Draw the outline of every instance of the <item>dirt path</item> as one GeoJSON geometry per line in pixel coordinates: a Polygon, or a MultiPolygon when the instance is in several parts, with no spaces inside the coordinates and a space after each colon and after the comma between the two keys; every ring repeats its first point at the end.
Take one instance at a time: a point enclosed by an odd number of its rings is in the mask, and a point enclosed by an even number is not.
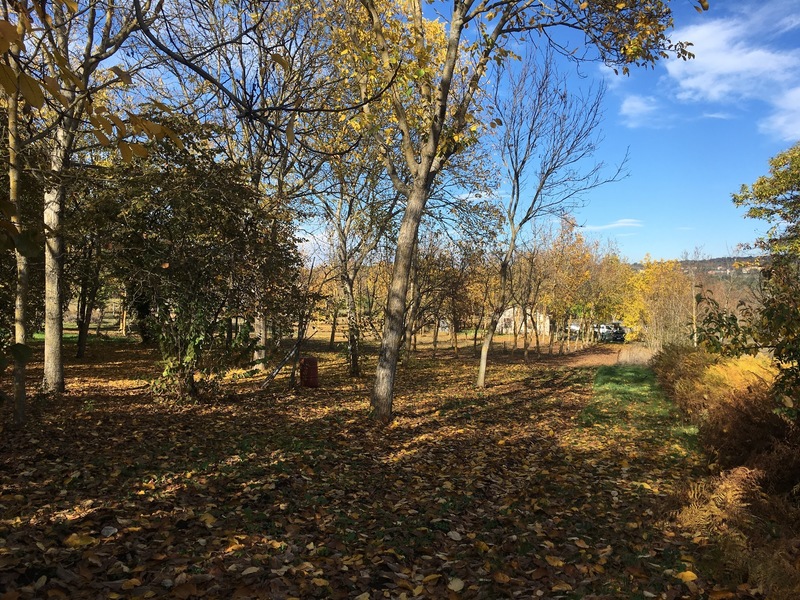
{"type": "Polygon", "coordinates": [[[611,365],[620,363],[631,364],[646,364],[653,354],[640,344],[598,344],[584,349],[573,352],[561,354],[553,354],[531,355],[531,361],[537,364],[548,365],[554,365],[570,367],[587,367],[611,365]]]}

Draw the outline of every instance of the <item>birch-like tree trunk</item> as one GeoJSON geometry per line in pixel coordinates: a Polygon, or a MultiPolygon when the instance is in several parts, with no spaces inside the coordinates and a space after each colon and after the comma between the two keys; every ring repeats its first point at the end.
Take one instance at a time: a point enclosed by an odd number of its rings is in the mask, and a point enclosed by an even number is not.
{"type": "Polygon", "coordinates": [[[50,167],[54,180],[49,182],[44,196],[45,260],[45,310],[44,333],[44,366],[42,387],[44,394],[62,394],[65,388],[63,361],[63,255],[64,249],[63,226],[63,210],[66,193],[65,183],[59,176],[67,171],[74,135],[64,127],[59,127],[54,137],[54,145],[51,150],[50,167]]]}
{"type": "Polygon", "coordinates": [[[265,360],[267,355],[266,349],[268,329],[268,319],[266,313],[259,313],[254,320],[254,333],[257,339],[257,346],[253,354],[253,361],[257,370],[266,370],[265,360]]]}
{"type": "MultiPolygon", "coordinates": [[[[20,197],[19,180],[21,172],[19,154],[19,98],[17,94],[12,94],[7,101],[9,161],[8,173],[9,181],[9,200],[15,210],[11,220],[17,235],[23,231],[20,216],[20,197]]],[[[25,345],[27,341],[27,320],[26,307],[29,283],[29,267],[27,258],[17,247],[15,251],[16,265],[15,317],[15,343],[25,345]]],[[[14,359],[13,379],[14,385],[13,421],[16,426],[22,426],[26,419],[26,362],[23,357],[16,355],[14,359]]]]}

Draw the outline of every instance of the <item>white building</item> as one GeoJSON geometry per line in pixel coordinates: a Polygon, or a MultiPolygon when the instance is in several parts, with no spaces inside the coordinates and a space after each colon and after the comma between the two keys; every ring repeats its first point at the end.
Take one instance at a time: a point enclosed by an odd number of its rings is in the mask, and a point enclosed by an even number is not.
{"type": "MultiPolygon", "coordinates": [[[[513,334],[516,326],[516,330],[519,335],[524,335],[523,315],[523,311],[521,307],[515,306],[509,308],[504,311],[498,323],[496,330],[496,334],[513,334]]],[[[528,314],[527,317],[528,336],[534,337],[534,321],[540,337],[550,335],[550,320],[547,315],[536,312],[532,315],[528,314]]]]}

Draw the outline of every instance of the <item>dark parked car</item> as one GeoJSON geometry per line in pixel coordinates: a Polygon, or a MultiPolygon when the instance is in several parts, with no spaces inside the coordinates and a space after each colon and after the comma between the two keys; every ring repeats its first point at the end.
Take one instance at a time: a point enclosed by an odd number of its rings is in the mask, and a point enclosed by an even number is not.
{"type": "Polygon", "coordinates": [[[625,341],[626,329],[620,324],[615,323],[611,324],[605,324],[595,325],[594,328],[595,335],[598,340],[602,342],[611,342],[622,343],[625,341]]]}
{"type": "Polygon", "coordinates": [[[625,328],[618,324],[614,324],[611,329],[610,336],[610,341],[617,343],[624,343],[625,341],[626,332],[625,328]]]}

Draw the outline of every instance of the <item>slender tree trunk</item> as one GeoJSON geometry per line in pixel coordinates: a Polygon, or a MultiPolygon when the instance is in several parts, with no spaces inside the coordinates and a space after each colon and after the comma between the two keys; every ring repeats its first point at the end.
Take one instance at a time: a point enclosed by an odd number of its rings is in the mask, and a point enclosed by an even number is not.
{"type": "Polygon", "coordinates": [[[528,312],[524,305],[522,307],[522,344],[524,349],[522,355],[526,362],[528,362],[528,347],[530,344],[530,336],[528,332],[528,312]]]}
{"type": "MultiPolygon", "coordinates": [[[[101,334],[102,324],[104,319],[105,313],[105,307],[98,307],[98,318],[95,330],[95,336],[99,338],[101,334]]],[[[92,300],[92,304],[94,307],[96,299],[96,291],[95,295],[92,300]]]]}
{"type": "Polygon", "coordinates": [[[328,345],[330,350],[335,350],[335,339],[337,327],[338,319],[338,305],[334,304],[331,313],[331,331],[328,345]]]}
{"type": "Polygon", "coordinates": [[[439,326],[439,318],[438,313],[435,317],[434,327],[433,331],[432,354],[433,358],[437,357],[436,356],[438,344],[439,326]]]}
{"type": "MultiPolygon", "coordinates": [[[[90,278],[84,277],[82,281],[77,310],[78,340],[76,354],[76,358],[83,358],[85,355],[89,329],[91,324],[91,316],[95,307],[100,285],[99,279],[100,271],[100,247],[98,244],[94,259],[95,257],[96,264],[92,271],[90,278]]],[[[93,245],[87,249],[88,254],[87,258],[91,259],[93,245]]],[[[98,336],[102,317],[102,311],[98,323],[98,336]]]]}
{"type": "Polygon", "coordinates": [[[45,316],[43,393],[60,395],[64,390],[63,341],[63,257],[64,241],[62,227],[63,208],[66,192],[65,182],[60,178],[67,170],[72,137],[65,127],[60,127],[55,134],[55,147],[51,150],[50,165],[51,173],[59,179],[50,182],[44,196],[45,256],[45,316]]]}
{"type": "Polygon", "coordinates": [[[226,351],[230,351],[232,344],[234,335],[234,331],[233,318],[228,316],[225,320],[225,347],[226,351]]]}
{"type": "Polygon", "coordinates": [[[415,337],[416,325],[421,298],[417,278],[418,272],[416,264],[416,243],[415,243],[409,282],[411,302],[405,318],[405,355],[407,363],[411,363],[412,351],[416,351],[415,342],[415,337]]]}
{"type": "Polygon", "coordinates": [[[392,275],[389,286],[384,327],[371,402],[374,418],[383,423],[388,423],[392,417],[393,394],[401,341],[404,329],[404,317],[409,278],[419,226],[427,198],[427,191],[422,185],[414,185],[410,194],[399,232],[392,275]]]}
{"type": "Polygon", "coordinates": [[[487,330],[485,334],[481,349],[479,369],[476,386],[479,388],[484,388],[488,357],[492,342],[494,333],[502,315],[502,308],[495,308],[492,312],[489,321],[487,330]]]}
{"type": "Polygon", "coordinates": [[[267,318],[265,314],[259,312],[254,321],[254,325],[255,335],[257,339],[257,346],[253,353],[253,361],[257,370],[266,370],[265,360],[267,355],[266,348],[268,327],[267,326],[267,318]]]}
{"type": "Polygon", "coordinates": [[[500,296],[497,304],[493,309],[490,317],[488,329],[485,335],[481,350],[479,369],[476,385],[479,388],[484,388],[488,357],[492,341],[495,331],[504,311],[507,300],[507,290],[509,262],[513,247],[506,252],[506,258],[501,262],[500,269],[500,278],[499,282],[500,296]]]}
{"type": "MultiPolygon", "coordinates": [[[[28,337],[27,330],[27,310],[26,306],[29,286],[29,265],[27,257],[16,251],[17,272],[15,306],[15,344],[27,344],[28,337]]],[[[26,417],[26,361],[15,358],[13,371],[14,385],[14,425],[19,426],[25,425],[26,417]]]]}
{"type": "Polygon", "coordinates": [[[351,377],[358,377],[361,375],[360,366],[360,325],[357,310],[357,305],[355,300],[354,283],[351,279],[343,275],[342,277],[343,289],[346,299],[347,304],[348,332],[348,351],[349,373],[351,377]]]}
{"type": "MultiPolygon", "coordinates": [[[[18,153],[20,149],[19,132],[19,98],[17,94],[12,94],[7,101],[9,161],[9,199],[15,210],[11,220],[17,234],[22,232],[19,180],[21,168],[18,153]]],[[[28,258],[15,249],[16,265],[15,317],[15,344],[27,344],[27,320],[26,307],[29,284],[29,271],[28,258]]],[[[13,373],[14,387],[13,421],[16,426],[22,426],[26,419],[26,361],[15,356],[13,373]]],[[[20,50],[15,44],[14,51],[20,50]]]]}
{"type": "Polygon", "coordinates": [[[473,353],[477,347],[477,342],[478,332],[482,326],[483,320],[483,314],[481,314],[479,319],[474,328],[473,333],[473,353]]]}
{"type": "Polygon", "coordinates": [[[520,325],[517,320],[517,312],[515,307],[512,312],[512,342],[511,355],[513,356],[517,348],[519,335],[519,327],[520,325]]]}
{"type": "Polygon", "coordinates": [[[455,318],[453,318],[450,323],[451,333],[451,341],[454,352],[454,356],[457,358],[459,354],[458,332],[455,318]]]}
{"type": "Polygon", "coordinates": [[[83,358],[85,354],[87,340],[91,313],[89,297],[90,293],[89,286],[89,282],[84,278],[81,282],[78,298],[77,307],[77,319],[78,337],[76,353],[76,358],[83,358]]]}
{"type": "Polygon", "coordinates": [[[120,321],[120,333],[124,336],[128,336],[128,315],[127,304],[124,300],[121,308],[120,321]]]}

